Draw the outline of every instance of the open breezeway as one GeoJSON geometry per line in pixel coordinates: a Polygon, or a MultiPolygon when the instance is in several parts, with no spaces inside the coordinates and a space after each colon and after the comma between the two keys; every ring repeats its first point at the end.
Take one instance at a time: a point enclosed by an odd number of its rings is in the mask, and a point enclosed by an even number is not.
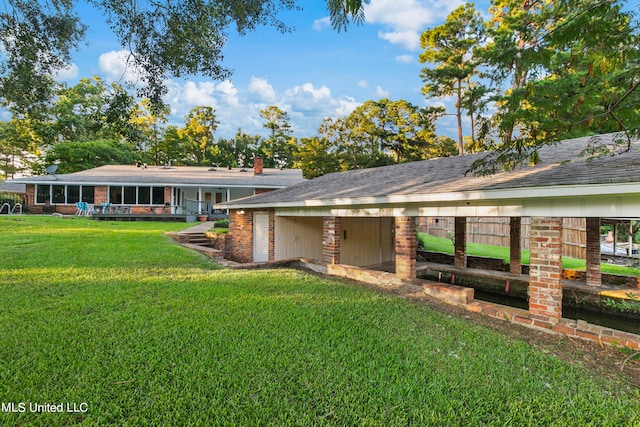
{"type": "MultiPolygon", "coordinates": [[[[593,138],[579,138],[543,148],[539,154],[541,161],[538,165],[500,173],[487,177],[467,175],[468,167],[483,154],[446,158],[331,174],[277,191],[225,204],[230,210],[231,256],[242,263],[255,261],[246,241],[252,239],[252,224],[247,219],[253,211],[268,211],[271,224],[268,238],[274,248],[269,255],[269,260],[301,257],[319,259],[320,263],[330,268],[362,267],[388,262],[394,262],[394,277],[399,280],[416,280],[417,259],[416,218],[455,217],[455,231],[452,236],[455,244],[454,267],[467,269],[466,224],[469,217],[501,217],[510,219],[510,273],[522,275],[521,250],[522,217],[530,219],[530,265],[528,271],[528,310],[511,316],[516,322],[539,328],[566,331],[562,314],[562,252],[563,218],[584,218],[586,222],[586,267],[585,285],[596,288],[601,285],[600,258],[600,218],[635,218],[640,210],[640,174],[636,166],[640,163],[640,143],[634,142],[628,151],[585,161],[583,151],[593,138]]],[[[601,135],[597,142],[606,146],[616,135],[601,135]]],[[[599,332],[595,338],[611,343],[617,340],[599,332]]],[[[640,339],[633,337],[625,341],[636,348],[640,339]]],[[[438,291],[446,298],[447,288],[440,286],[438,291]]]]}

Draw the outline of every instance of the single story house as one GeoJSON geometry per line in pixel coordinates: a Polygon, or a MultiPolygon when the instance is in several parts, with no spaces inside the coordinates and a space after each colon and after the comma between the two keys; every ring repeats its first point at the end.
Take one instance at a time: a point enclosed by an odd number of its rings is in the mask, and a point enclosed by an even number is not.
{"type": "Polygon", "coordinates": [[[262,168],[262,159],[257,158],[253,169],[208,167],[130,165],[109,165],[69,174],[51,174],[15,179],[7,182],[26,185],[27,207],[30,213],[55,212],[71,215],[76,212],[76,202],[86,202],[98,212],[107,205],[111,211],[115,208],[126,208],[126,212],[133,215],[140,214],[160,213],[172,215],[209,214],[218,211],[218,204],[241,198],[286,187],[304,181],[301,170],[262,168]]]}
{"type": "MultiPolygon", "coordinates": [[[[230,238],[228,250],[232,259],[242,262],[274,261],[292,258],[315,259],[330,274],[341,274],[349,266],[357,279],[370,266],[391,263],[394,278],[403,281],[416,281],[417,268],[416,219],[422,217],[455,217],[455,268],[467,269],[466,238],[466,218],[471,217],[509,217],[511,234],[510,267],[513,278],[522,279],[520,237],[522,217],[530,217],[530,266],[528,277],[529,311],[498,310],[499,315],[521,324],[577,334],[562,317],[562,218],[586,218],[586,284],[597,288],[600,284],[600,218],[638,218],[640,211],[640,142],[634,140],[627,149],[615,155],[606,155],[587,160],[584,149],[594,145],[614,147],[619,134],[611,134],[562,141],[539,150],[540,164],[487,176],[466,174],[473,162],[488,154],[482,153],[330,174],[276,191],[226,203],[224,207],[230,209],[230,238]]],[[[428,293],[458,293],[460,303],[473,305],[473,291],[424,285],[428,293]]],[[[640,336],[611,337],[606,333],[597,336],[604,342],[622,341],[637,349],[640,336]]],[[[474,305],[474,311],[484,311],[483,305],[474,305]]],[[[485,309],[495,314],[495,308],[485,309]]]]}

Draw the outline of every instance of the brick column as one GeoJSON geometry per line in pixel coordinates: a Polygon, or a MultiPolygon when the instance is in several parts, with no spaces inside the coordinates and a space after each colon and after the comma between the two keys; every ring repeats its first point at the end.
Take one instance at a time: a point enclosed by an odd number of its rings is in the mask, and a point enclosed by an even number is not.
{"type": "Polygon", "coordinates": [[[601,286],[600,253],[600,218],[598,217],[593,218],[587,217],[586,220],[586,284],[590,286],[601,286]]]}
{"type": "Polygon", "coordinates": [[[269,212],[269,219],[268,242],[268,257],[269,261],[275,261],[275,213],[272,209],[269,212]]]}
{"type": "Polygon", "coordinates": [[[558,323],[562,316],[562,288],[561,284],[562,270],[562,218],[531,217],[530,257],[529,311],[529,313],[536,326],[546,326],[550,323],[558,323]]]}
{"type": "Polygon", "coordinates": [[[98,204],[103,203],[107,203],[109,200],[108,187],[106,186],[95,186],[94,189],[94,203],[98,204]]]}
{"type": "Polygon", "coordinates": [[[230,210],[229,215],[229,233],[230,237],[227,241],[228,244],[229,258],[234,261],[244,263],[248,263],[253,261],[253,212],[250,210],[230,210]]]}
{"type": "Polygon", "coordinates": [[[521,217],[510,217],[510,271],[512,274],[516,274],[520,275],[522,273],[521,252],[521,217]]]}
{"type": "Polygon", "coordinates": [[[417,246],[415,218],[407,216],[395,217],[395,233],[396,275],[402,279],[416,279],[416,264],[417,246]]]}
{"type": "Polygon", "coordinates": [[[323,248],[322,253],[322,262],[325,264],[340,264],[341,238],[341,222],[339,217],[323,217],[323,233],[322,244],[323,248]]]}
{"type": "Polygon", "coordinates": [[[454,246],[454,266],[458,268],[467,268],[466,240],[466,231],[467,217],[455,217],[455,226],[454,231],[455,235],[454,246]]]}

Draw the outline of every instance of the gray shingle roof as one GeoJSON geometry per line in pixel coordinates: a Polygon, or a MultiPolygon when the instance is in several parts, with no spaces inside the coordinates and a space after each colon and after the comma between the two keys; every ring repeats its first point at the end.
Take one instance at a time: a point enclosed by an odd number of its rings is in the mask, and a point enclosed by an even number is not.
{"type": "Polygon", "coordinates": [[[264,168],[262,174],[255,176],[251,168],[244,169],[234,168],[230,170],[223,168],[197,167],[186,167],[178,166],[167,168],[161,166],[137,167],[133,165],[109,165],[70,174],[47,175],[16,179],[11,182],[30,183],[55,182],[66,183],[101,184],[115,184],[182,185],[223,186],[240,186],[256,188],[279,188],[293,185],[303,181],[301,170],[293,169],[278,169],[264,168]]]}
{"type": "MultiPolygon", "coordinates": [[[[336,199],[375,198],[390,196],[409,196],[429,194],[453,193],[539,187],[640,182],[640,144],[636,140],[628,151],[614,156],[608,155],[587,161],[581,153],[592,140],[591,136],[564,141],[542,148],[539,152],[541,162],[535,167],[526,166],[510,172],[501,172],[484,178],[466,174],[473,162],[488,154],[482,153],[463,156],[429,160],[396,165],[328,174],[287,188],[231,202],[227,205],[248,207],[252,204],[264,205],[316,201],[315,205],[335,204],[336,199]]],[[[600,143],[612,143],[613,134],[599,136],[600,143]]]]}

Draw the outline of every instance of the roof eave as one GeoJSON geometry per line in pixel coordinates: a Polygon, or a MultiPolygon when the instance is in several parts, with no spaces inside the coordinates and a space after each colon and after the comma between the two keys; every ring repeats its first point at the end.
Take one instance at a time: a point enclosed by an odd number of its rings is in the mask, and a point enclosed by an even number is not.
{"type": "Polygon", "coordinates": [[[442,193],[411,194],[368,197],[342,198],[307,200],[287,202],[263,203],[250,203],[252,196],[242,201],[238,200],[221,206],[222,208],[235,209],[295,208],[306,208],[363,206],[417,204],[422,203],[426,204],[447,203],[498,200],[554,198],[612,195],[640,194],[640,182],[629,182],[625,183],[616,183],[581,185],[568,185],[511,189],[480,190],[442,193]]]}

